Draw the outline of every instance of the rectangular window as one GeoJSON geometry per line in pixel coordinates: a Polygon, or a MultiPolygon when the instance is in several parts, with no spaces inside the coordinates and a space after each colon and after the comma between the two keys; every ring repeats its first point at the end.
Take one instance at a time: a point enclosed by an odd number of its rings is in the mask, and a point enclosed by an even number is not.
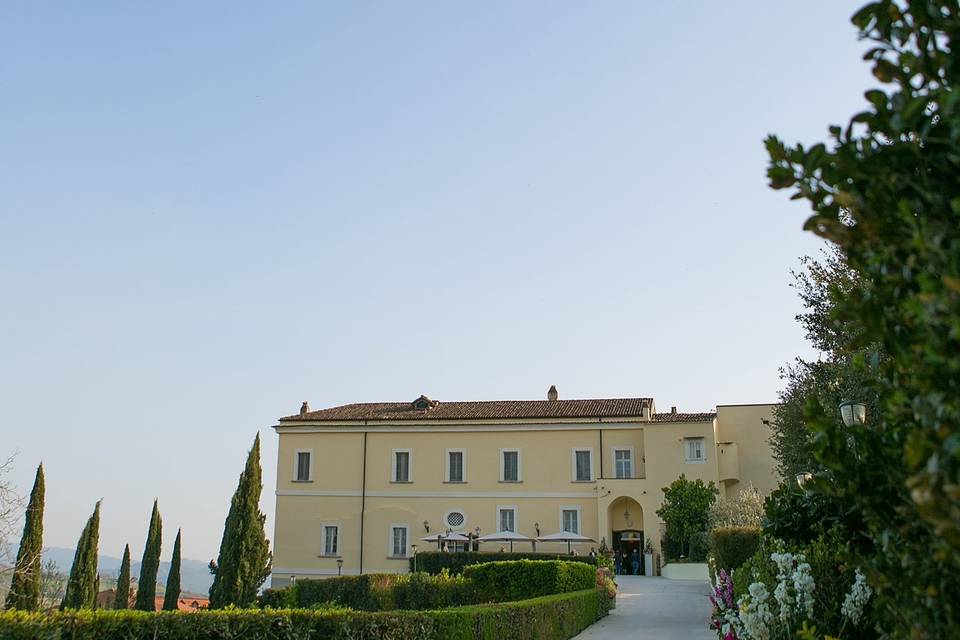
{"type": "Polygon", "coordinates": [[[704,438],[701,437],[697,438],[685,438],[686,462],[706,462],[706,455],[704,443],[704,438]]]}
{"type": "Polygon", "coordinates": [[[463,450],[447,450],[447,482],[460,483],[465,481],[464,461],[465,453],[463,450]]]}
{"type": "Polygon", "coordinates": [[[405,525],[391,525],[391,556],[396,557],[405,557],[408,555],[407,546],[408,527],[405,525]]]}
{"type": "Polygon", "coordinates": [[[575,449],[573,452],[573,476],[575,481],[583,482],[593,481],[592,472],[592,449],[575,449]]]}
{"type": "Polygon", "coordinates": [[[339,554],[339,526],[335,525],[324,525],[324,555],[331,556],[335,556],[339,554]]]}
{"type": "Polygon", "coordinates": [[[512,507],[498,507],[498,519],[499,531],[505,531],[516,532],[516,508],[512,507]]]}
{"type": "Polygon", "coordinates": [[[308,450],[297,450],[295,456],[295,481],[300,482],[308,482],[312,480],[311,465],[312,452],[308,450]]]}
{"type": "Polygon", "coordinates": [[[573,508],[563,508],[561,512],[562,528],[563,532],[579,534],[579,509],[573,508]]]}
{"type": "Polygon", "coordinates": [[[411,452],[408,450],[394,450],[393,471],[393,482],[411,482],[410,468],[411,452]]]}
{"type": "Polygon", "coordinates": [[[501,450],[501,481],[506,482],[520,482],[520,450],[501,450]]]}
{"type": "Polygon", "coordinates": [[[614,449],[615,478],[633,478],[632,449],[614,449]]]}

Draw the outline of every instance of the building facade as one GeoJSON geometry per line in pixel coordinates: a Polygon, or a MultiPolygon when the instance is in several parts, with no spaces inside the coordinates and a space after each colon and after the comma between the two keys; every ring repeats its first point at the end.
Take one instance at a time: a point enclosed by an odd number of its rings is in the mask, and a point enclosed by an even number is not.
{"type": "MultiPolygon", "coordinates": [[[[650,539],[659,551],[662,524],[655,512],[662,502],[662,489],[681,475],[717,484],[722,496],[731,496],[751,485],[767,494],[779,483],[768,442],[772,405],[722,405],[707,413],[658,412],[652,398],[560,400],[552,386],[545,401],[437,402],[423,395],[412,402],[353,404],[312,411],[305,402],[299,414],[282,418],[275,427],[279,440],[272,585],[282,586],[294,579],[381,572],[406,572],[413,549],[432,550],[437,546],[422,539],[451,531],[484,535],[507,529],[533,538],[560,532],[573,532],[597,541],[573,545],[581,555],[602,541],[628,551],[650,539]]],[[[536,551],[565,553],[567,543],[539,542],[536,551]]],[[[483,543],[480,551],[498,551],[502,543],[483,543]]],[[[529,552],[532,544],[524,541],[513,548],[529,552]]]]}

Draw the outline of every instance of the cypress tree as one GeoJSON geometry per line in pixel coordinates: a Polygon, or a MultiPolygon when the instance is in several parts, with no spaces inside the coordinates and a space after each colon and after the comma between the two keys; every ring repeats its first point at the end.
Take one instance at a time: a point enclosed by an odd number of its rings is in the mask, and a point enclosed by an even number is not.
{"type": "Polygon", "coordinates": [[[137,594],[134,608],[139,610],[156,611],[155,595],[161,548],[162,524],[157,501],[155,500],[149,526],[147,539],[142,558],[137,594]]]}
{"type": "Polygon", "coordinates": [[[114,609],[129,609],[130,577],[130,554],[129,545],[125,545],[125,549],[122,558],[116,589],[116,595],[114,605],[114,609]]]}
{"type": "Polygon", "coordinates": [[[217,561],[209,563],[214,579],[210,592],[210,607],[215,609],[233,605],[247,607],[253,603],[259,588],[269,574],[271,563],[269,544],[264,532],[265,515],[258,509],[262,486],[260,459],[260,440],[258,434],[248,456],[245,469],[240,476],[225,523],[224,531],[217,561]]]}
{"type": "Polygon", "coordinates": [[[179,529],[174,544],[173,553],[164,596],[163,609],[169,611],[178,610],[178,601],[180,593],[181,581],[180,577],[181,569],[181,532],[179,529]]]}
{"type": "Polygon", "coordinates": [[[41,579],[42,569],[41,565],[45,484],[43,467],[41,463],[37,469],[35,480],[25,516],[25,522],[9,591],[5,603],[5,608],[31,611],[39,609],[41,597],[41,579]]]}
{"type": "Polygon", "coordinates": [[[93,608],[96,599],[98,548],[100,513],[101,501],[98,501],[93,512],[82,532],[78,542],[73,563],[66,587],[65,594],[60,609],[88,609],[93,608]]]}

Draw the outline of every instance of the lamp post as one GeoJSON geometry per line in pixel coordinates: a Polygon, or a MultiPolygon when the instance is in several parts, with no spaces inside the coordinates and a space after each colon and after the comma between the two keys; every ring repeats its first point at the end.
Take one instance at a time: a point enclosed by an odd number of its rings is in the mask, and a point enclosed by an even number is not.
{"type": "Polygon", "coordinates": [[[417,571],[417,552],[418,546],[414,542],[411,547],[413,558],[413,570],[415,574],[417,571]]]}
{"type": "Polygon", "coordinates": [[[858,401],[845,401],[839,405],[840,414],[843,422],[846,427],[863,426],[866,422],[866,407],[865,403],[858,401]]]}
{"type": "Polygon", "coordinates": [[[336,561],[336,562],[338,569],[338,576],[342,576],[342,571],[343,559],[339,557],[336,561]]]}

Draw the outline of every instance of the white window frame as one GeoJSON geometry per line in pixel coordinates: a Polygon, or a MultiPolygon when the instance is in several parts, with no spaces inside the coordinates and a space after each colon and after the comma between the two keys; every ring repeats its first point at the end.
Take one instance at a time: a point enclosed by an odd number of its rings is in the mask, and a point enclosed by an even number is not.
{"type": "Polygon", "coordinates": [[[391,482],[404,484],[413,482],[413,458],[412,449],[406,448],[399,448],[397,449],[392,449],[391,456],[391,482]],[[408,472],[406,480],[399,480],[397,477],[397,453],[408,453],[408,472]]]}
{"type": "Polygon", "coordinates": [[[707,462],[707,455],[706,438],[702,436],[683,437],[683,453],[686,464],[702,464],[707,462]],[[691,458],[689,455],[689,445],[694,441],[699,441],[701,442],[701,448],[702,458],[691,458]]]}
{"type": "Polygon", "coordinates": [[[312,482],[314,477],[314,449],[310,448],[299,448],[294,450],[293,469],[293,473],[292,482],[312,482]],[[308,476],[306,480],[299,480],[299,458],[302,453],[309,453],[308,476]]]}
{"type": "Polygon", "coordinates": [[[612,475],[615,479],[624,478],[632,478],[636,477],[636,463],[634,450],[634,446],[614,445],[611,448],[611,459],[613,463],[613,471],[612,475]],[[617,452],[624,451],[629,452],[630,462],[630,475],[626,476],[619,476],[617,473],[617,452]]]}
{"type": "Polygon", "coordinates": [[[467,482],[467,453],[465,448],[449,448],[445,450],[445,469],[444,482],[451,483],[459,484],[467,482]],[[462,480],[451,480],[450,471],[450,453],[461,453],[462,469],[462,480]]]}
{"type": "Polygon", "coordinates": [[[342,539],[341,535],[342,531],[342,522],[320,522],[321,532],[321,551],[320,555],[323,557],[331,557],[336,558],[341,556],[340,552],[341,548],[342,539]],[[336,550],[332,553],[328,553],[326,547],[326,531],[328,527],[336,528],[336,550]]]}
{"type": "Polygon", "coordinates": [[[571,454],[571,477],[573,482],[578,482],[582,483],[589,482],[594,482],[596,478],[594,466],[594,457],[593,448],[589,447],[573,447],[571,454]],[[585,480],[578,479],[577,474],[577,452],[589,452],[589,463],[590,467],[589,472],[589,479],[585,480]]]}
{"type": "Polygon", "coordinates": [[[583,525],[582,520],[582,509],[580,505],[561,505],[559,508],[559,531],[566,532],[564,528],[564,520],[563,515],[565,511],[577,511],[577,531],[568,533],[575,533],[582,536],[583,525]]]}
{"type": "Polygon", "coordinates": [[[501,448],[499,456],[500,478],[499,482],[517,483],[522,482],[523,478],[522,469],[522,450],[518,448],[501,448]],[[505,469],[504,460],[504,454],[508,452],[515,452],[517,455],[517,476],[516,480],[506,480],[504,474],[505,469]]]}
{"type": "Polygon", "coordinates": [[[514,532],[518,532],[519,526],[519,511],[517,505],[496,505],[496,531],[504,531],[500,528],[501,522],[501,511],[512,511],[514,520],[514,532]]]}
{"type": "Polygon", "coordinates": [[[405,523],[390,523],[388,530],[388,540],[387,557],[393,559],[409,558],[410,552],[410,546],[411,542],[410,537],[410,525],[405,523]],[[394,529],[405,529],[405,547],[403,555],[394,555],[394,529]]]}

